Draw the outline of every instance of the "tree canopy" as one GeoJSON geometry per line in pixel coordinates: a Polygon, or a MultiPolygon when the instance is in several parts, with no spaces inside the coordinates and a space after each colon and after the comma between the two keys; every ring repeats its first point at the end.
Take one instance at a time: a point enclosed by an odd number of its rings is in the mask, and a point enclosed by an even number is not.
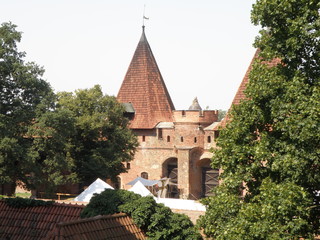
{"type": "Polygon", "coordinates": [[[128,127],[129,120],[123,116],[124,110],[121,104],[117,102],[115,97],[108,96],[103,94],[100,86],[97,85],[90,89],[78,90],[74,93],[62,92],[58,94],[57,110],[68,110],[71,114],[75,122],[74,126],[75,132],[70,141],[71,146],[70,155],[74,160],[74,166],[73,170],[77,173],[80,180],[89,184],[98,177],[104,179],[109,178],[115,180],[116,176],[121,173],[126,171],[123,162],[127,162],[132,160],[138,143],[136,137],[128,127]]]}
{"type": "Polygon", "coordinates": [[[2,23],[0,29],[0,182],[15,182],[19,180],[27,182],[26,176],[32,170],[32,161],[28,156],[28,150],[31,145],[31,141],[26,138],[28,128],[32,123],[36,115],[47,110],[52,102],[53,92],[50,86],[42,77],[44,70],[34,63],[29,63],[24,61],[25,53],[18,51],[17,46],[21,39],[21,33],[16,30],[16,26],[11,23],[2,23]]]}
{"type": "Polygon", "coordinates": [[[99,85],[90,89],[78,90],[74,93],[66,92],[55,94],[48,83],[41,78],[45,70],[34,63],[28,63],[24,61],[25,53],[18,51],[17,44],[21,39],[21,33],[16,30],[16,26],[10,23],[3,23],[0,28],[0,184],[12,183],[14,187],[16,182],[20,181],[26,184],[27,188],[34,189],[43,186],[47,192],[53,192],[57,186],[67,183],[76,182],[90,183],[98,177],[114,179],[119,174],[127,170],[122,163],[132,160],[137,144],[136,138],[128,127],[128,120],[123,115],[124,110],[121,104],[116,101],[115,97],[108,96],[103,94],[99,85]]]}
{"type": "Polygon", "coordinates": [[[233,106],[229,113],[230,121],[220,134],[212,163],[212,167],[224,169],[221,175],[222,183],[215,191],[215,196],[203,201],[208,207],[206,215],[202,217],[200,223],[206,234],[216,239],[312,239],[319,233],[320,139],[320,41],[320,18],[319,14],[320,2],[311,0],[259,0],[253,5],[252,16],[252,23],[263,26],[260,35],[256,38],[255,45],[259,50],[259,55],[252,67],[245,92],[246,98],[238,105],[233,106]]]}

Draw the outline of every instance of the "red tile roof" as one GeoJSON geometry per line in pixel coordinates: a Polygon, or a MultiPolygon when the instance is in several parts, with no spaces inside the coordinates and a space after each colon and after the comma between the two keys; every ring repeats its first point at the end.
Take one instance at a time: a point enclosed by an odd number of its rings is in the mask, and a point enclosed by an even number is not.
{"type": "Polygon", "coordinates": [[[6,239],[25,240],[44,239],[47,235],[53,231],[57,223],[75,220],[80,218],[80,213],[84,207],[83,205],[61,204],[54,203],[53,205],[41,206],[18,208],[14,207],[10,207],[4,200],[0,200],[0,239],[6,239]]]}
{"type": "MultiPolygon", "coordinates": [[[[229,112],[232,106],[232,105],[236,105],[246,98],[245,94],[244,92],[249,81],[249,75],[253,65],[254,61],[258,58],[260,51],[261,50],[257,49],[252,60],[239,87],[232,102],[231,106],[228,111],[229,112]]],[[[223,120],[214,128],[214,130],[218,130],[221,127],[225,127],[227,123],[230,119],[229,114],[227,113],[223,120]]],[[[270,66],[274,66],[280,62],[280,60],[279,59],[275,59],[267,63],[270,66]]]]}
{"type": "Polygon", "coordinates": [[[151,49],[145,35],[144,28],[143,26],[143,32],[125,77],[117,97],[118,101],[122,103],[132,103],[135,113],[134,119],[131,121],[130,128],[137,129],[150,129],[155,127],[158,122],[172,122],[172,110],[174,110],[174,106],[154,57],[151,49]]]}
{"type": "Polygon", "coordinates": [[[144,234],[133,222],[131,218],[124,214],[117,214],[113,215],[103,216],[98,216],[91,218],[84,219],[63,223],[59,223],[57,226],[57,230],[54,236],[49,239],[56,240],[79,240],[77,239],[96,240],[104,239],[113,240],[133,240],[146,239],[144,234]]]}

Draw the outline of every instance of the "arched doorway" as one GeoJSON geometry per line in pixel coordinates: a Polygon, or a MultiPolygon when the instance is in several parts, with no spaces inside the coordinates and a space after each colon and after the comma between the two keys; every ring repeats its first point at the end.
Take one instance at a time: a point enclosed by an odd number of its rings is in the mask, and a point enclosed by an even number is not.
{"type": "Polygon", "coordinates": [[[179,198],[178,181],[178,159],[173,157],[168,159],[162,164],[162,176],[165,177],[170,178],[170,181],[168,186],[167,197],[172,198],[179,198]]]}

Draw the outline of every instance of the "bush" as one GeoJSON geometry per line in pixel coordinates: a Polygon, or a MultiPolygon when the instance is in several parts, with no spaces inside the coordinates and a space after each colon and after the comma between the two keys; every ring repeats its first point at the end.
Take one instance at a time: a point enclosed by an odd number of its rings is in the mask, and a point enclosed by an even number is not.
{"type": "Polygon", "coordinates": [[[24,198],[18,197],[14,198],[4,198],[5,203],[11,207],[18,208],[36,207],[39,206],[49,206],[53,204],[55,202],[53,201],[46,201],[31,199],[24,198]]]}
{"type": "Polygon", "coordinates": [[[133,219],[134,223],[142,229],[151,240],[192,240],[203,239],[191,221],[186,215],[173,213],[170,208],[166,207],[162,204],[157,204],[152,197],[141,197],[140,195],[124,190],[113,190],[107,189],[100,194],[93,197],[90,202],[82,212],[81,215],[82,218],[100,215],[112,214],[122,212],[128,214],[133,219]]]}

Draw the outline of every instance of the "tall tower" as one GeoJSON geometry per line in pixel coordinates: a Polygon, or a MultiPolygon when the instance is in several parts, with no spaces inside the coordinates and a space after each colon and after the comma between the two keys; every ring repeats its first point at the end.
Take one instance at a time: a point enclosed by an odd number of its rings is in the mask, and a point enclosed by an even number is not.
{"type": "Polygon", "coordinates": [[[142,34],[122,84],[117,97],[118,101],[125,104],[130,104],[134,111],[134,115],[130,125],[130,129],[152,129],[160,122],[172,122],[172,111],[175,109],[163,79],[145,34],[144,25],[142,34]]]}
{"type": "Polygon", "coordinates": [[[180,197],[197,199],[206,195],[206,189],[212,185],[210,181],[215,177],[205,178],[210,172],[210,156],[209,149],[214,146],[214,141],[211,141],[213,134],[210,127],[206,130],[207,127],[217,120],[217,111],[202,110],[196,99],[190,110],[176,111],[146,37],[144,26],[141,37],[122,84],[117,97],[118,101],[122,103],[126,109],[126,114],[130,120],[130,127],[138,137],[139,145],[135,154],[133,161],[127,164],[127,168],[128,172],[120,175],[121,183],[121,188],[130,188],[126,184],[138,177],[146,178],[155,180],[164,177],[170,178],[171,184],[166,196],[175,198],[180,197]]]}

